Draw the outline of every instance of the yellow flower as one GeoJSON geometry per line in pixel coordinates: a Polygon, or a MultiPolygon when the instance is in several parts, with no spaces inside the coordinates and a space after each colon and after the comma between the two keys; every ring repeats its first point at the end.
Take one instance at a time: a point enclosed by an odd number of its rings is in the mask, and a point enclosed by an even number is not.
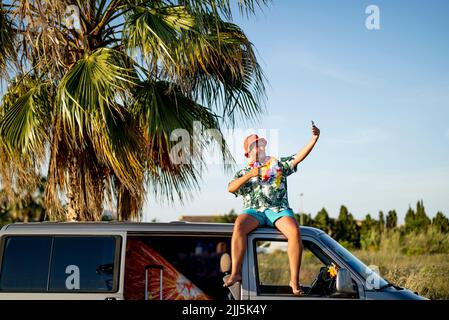
{"type": "Polygon", "coordinates": [[[332,265],[328,267],[328,271],[331,277],[332,278],[336,277],[337,273],[337,271],[333,265],[332,265]]]}

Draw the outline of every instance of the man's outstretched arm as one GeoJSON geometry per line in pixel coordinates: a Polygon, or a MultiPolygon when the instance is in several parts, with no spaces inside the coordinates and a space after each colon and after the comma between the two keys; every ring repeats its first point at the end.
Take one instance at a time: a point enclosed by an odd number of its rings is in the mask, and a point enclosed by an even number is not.
{"type": "Polygon", "coordinates": [[[311,151],[314,147],[319,138],[320,132],[319,128],[318,128],[314,125],[312,125],[312,137],[309,143],[296,154],[292,164],[293,164],[294,168],[297,165],[306,158],[311,151]]]}

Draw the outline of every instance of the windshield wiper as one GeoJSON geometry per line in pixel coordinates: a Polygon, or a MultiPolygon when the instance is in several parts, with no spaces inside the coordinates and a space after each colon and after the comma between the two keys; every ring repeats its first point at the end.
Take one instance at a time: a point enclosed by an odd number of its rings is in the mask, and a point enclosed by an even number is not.
{"type": "Polygon", "coordinates": [[[388,287],[393,287],[398,290],[402,290],[405,288],[396,285],[388,281],[386,282],[388,283],[376,290],[380,291],[388,287]]]}

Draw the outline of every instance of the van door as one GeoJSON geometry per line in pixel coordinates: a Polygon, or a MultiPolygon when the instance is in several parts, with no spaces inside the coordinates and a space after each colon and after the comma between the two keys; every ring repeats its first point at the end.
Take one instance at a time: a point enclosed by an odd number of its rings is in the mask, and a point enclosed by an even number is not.
{"type": "MultiPolygon", "coordinates": [[[[289,285],[290,277],[290,272],[287,251],[287,239],[281,234],[276,235],[270,234],[251,233],[248,237],[248,249],[247,253],[248,265],[248,280],[249,286],[248,295],[250,300],[279,300],[302,299],[336,299],[337,296],[332,294],[332,279],[328,278],[324,284],[321,280],[332,263],[338,265],[338,261],[334,260],[326,251],[322,249],[319,243],[309,236],[302,236],[303,246],[303,251],[300,275],[300,283],[305,293],[303,296],[294,296],[289,285]]],[[[358,299],[362,296],[358,294],[350,298],[358,299]]],[[[357,287],[360,286],[355,279],[354,281],[357,287]]]]}
{"type": "Polygon", "coordinates": [[[39,233],[20,233],[2,234],[0,248],[0,299],[62,299],[66,300],[79,299],[123,299],[123,284],[124,256],[126,245],[126,232],[92,232],[65,233],[59,232],[49,234],[39,233]]]}

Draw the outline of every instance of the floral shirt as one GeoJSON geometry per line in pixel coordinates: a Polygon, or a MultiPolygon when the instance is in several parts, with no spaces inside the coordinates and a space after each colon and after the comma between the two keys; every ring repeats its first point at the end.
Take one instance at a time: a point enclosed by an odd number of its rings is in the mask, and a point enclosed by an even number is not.
{"type": "Polygon", "coordinates": [[[289,208],[287,193],[287,176],[297,171],[297,166],[293,166],[294,155],[288,157],[284,157],[279,160],[273,157],[268,157],[264,164],[257,162],[250,163],[244,168],[235,174],[234,179],[240,178],[247,173],[254,167],[261,167],[260,176],[251,178],[236,191],[233,193],[237,196],[242,196],[244,209],[252,208],[262,212],[268,208],[276,212],[289,208]]]}

